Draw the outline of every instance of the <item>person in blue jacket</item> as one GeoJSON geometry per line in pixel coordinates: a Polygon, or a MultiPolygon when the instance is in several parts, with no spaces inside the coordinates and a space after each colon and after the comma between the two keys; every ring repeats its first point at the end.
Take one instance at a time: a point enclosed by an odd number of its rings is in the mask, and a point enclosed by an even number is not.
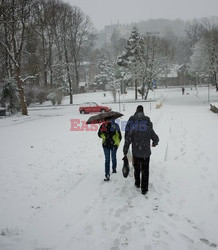
{"type": "Polygon", "coordinates": [[[135,114],[129,118],[125,130],[125,141],[124,145],[123,150],[124,155],[127,155],[130,144],[132,144],[133,164],[134,168],[135,186],[141,189],[142,194],[146,194],[148,192],[149,174],[149,166],[151,151],[150,146],[151,148],[151,140],[153,147],[158,146],[159,138],[153,129],[153,125],[149,117],[145,116],[143,110],[143,106],[139,105],[136,110],[135,114]]]}

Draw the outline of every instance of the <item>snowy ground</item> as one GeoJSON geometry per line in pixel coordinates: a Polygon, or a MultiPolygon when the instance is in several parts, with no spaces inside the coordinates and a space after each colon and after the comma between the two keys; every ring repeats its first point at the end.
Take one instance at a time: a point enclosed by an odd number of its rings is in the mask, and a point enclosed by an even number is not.
{"type": "MultiPolygon", "coordinates": [[[[0,194],[0,250],[85,250],[158,249],[163,250],[208,249],[217,248],[218,216],[218,170],[217,166],[218,158],[218,142],[217,138],[218,116],[210,111],[207,101],[207,88],[202,88],[197,91],[192,90],[182,97],[180,89],[157,90],[155,96],[151,93],[150,99],[156,98],[157,102],[143,102],[145,113],[151,117],[155,130],[161,139],[158,147],[152,149],[152,154],[150,168],[150,186],[148,196],[144,196],[134,186],[133,169],[127,179],[123,178],[121,171],[122,165],[122,152],[123,140],[118,151],[118,173],[111,176],[111,181],[107,183],[103,182],[104,174],[104,158],[100,140],[97,136],[95,131],[70,131],[71,124],[70,119],[88,120],[89,115],[79,115],[77,105],[56,107],[45,105],[30,108],[28,117],[18,116],[0,119],[0,181],[1,185],[0,194]],[[163,106],[159,109],[155,109],[156,104],[163,100],[163,106]]],[[[113,101],[109,93],[105,98],[102,93],[75,95],[74,100],[76,104],[86,101],[96,101],[100,103],[113,101]]],[[[122,121],[127,120],[134,112],[138,103],[125,103],[125,112],[121,104],[121,110],[124,114],[122,121]]],[[[218,99],[217,95],[212,89],[211,96],[214,102],[218,99]]],[[[124,98],[131,99],[135,96],[132,91],[124,98]]],[[[119,104],[108,104],[115,110],[119,109],[119,104]]]]}

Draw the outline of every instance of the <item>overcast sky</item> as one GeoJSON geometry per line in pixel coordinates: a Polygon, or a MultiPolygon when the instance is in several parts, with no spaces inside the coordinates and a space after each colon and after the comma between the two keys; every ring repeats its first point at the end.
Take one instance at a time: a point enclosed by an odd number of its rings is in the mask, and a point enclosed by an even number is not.
{"type": "Polygon", "coordinates": [[[64,0],[74,5],[80,7],[85,14],[89,15],[94,25],[98,29],[103,29],[105,25],[120,23],[121,24],[125,24],[142,20],[146,20],[150,18],[166,18],[173,19],[180,18],[184,20],[195,18],[214,16],[218,16],[218,0],[64,0]]]}

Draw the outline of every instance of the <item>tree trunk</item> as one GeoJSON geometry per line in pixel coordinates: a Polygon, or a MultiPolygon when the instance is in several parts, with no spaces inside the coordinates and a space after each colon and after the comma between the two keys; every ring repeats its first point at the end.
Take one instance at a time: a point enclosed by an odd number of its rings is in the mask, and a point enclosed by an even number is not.
{"type": "Polygon", "coordinates": [[[145,98],[146,101],[148,96],[148,95],[151,84],[150,80],[148,80],[148,85],[146,89],[145,98]]]}
{"type": "Polygon", "coordinates": [[[53,87],[53,68],[52,67],[53,63],[52,50],[52,46],[49,46],[49,65],[50,79],[50,83],[52,89],[53,87]]]}
{"type": "Polygon", "coordinates": [[[216,91],[218,91],[218,87],[217,78],[217,73],[215,71],[214,75],[214,79],[216,88],[216,91]]]}
{"type": "Polygon", "coordinates": [[[72,88],[72,84],[69,71],[69,67],[67,64],[67,74],[69,85],[69,90],[70,100],[70,104],[73,104],[73,99],[72,88]]]}
{"type": "Polygon", "coordinates": [[[44,64],[44,84],[47,88],[47,73],[46,64],[44,64]]]}
{"type": "Polygon", "coordinates": [[[53,88],[53,70],[51,65],[50,70],[50,80],[51,88],[53,88]]]}
{"type": "Polygon", "coordinates": [[[148,95],[149,91],[149,86],[146,90],[145,96],[145,100],[147,100],[148,95]]]}
{"type": "Polygon", "coordinates": [[[144,99],[145,93],[145,87],[146,83],[145,82],[145,77],[143,77],[142,82],[143,80],[142,93],[142,99],[144,99]]]}
{"type": "Polygon", "coordinates": [[[28,115],[27,107],[25,99],[23,84],[23,83],[21,79],[20,74],[21,73],[20,68],[17,67],[16,70],[16,78],[18,87],[19,97],[20,102],[20,106],[22,113],[22,115],[28,115]]]}
{"type": "Polygon", "coordinates": [[[137,89],[138,87],[138,83],[136,77],[135,80],[135,100],[137,100],[138,93],[138,89],[137,89]]]}
{"type": "Polygon", "coordinates": [[[69,86],[70,103],[71,104],[73,104],[73,100],[72,89],[72,84],[70,76],[69,67],[68,53],[67,52],[66,44],[64,44],[65,57],[66,65],[67,75],[69,86]]]}
{"type": "Polygon", "coordinates": [[[42,56],[43,60],[43,72],[44,84],[47,88],[47,79],[48,81],[47,76],[47,66],[46,57],[45,46],[45,42],[44,31],[42,28],[42,50],[43,58],[42,56]]]}
{"type": "Polygon", "coordinates": [[[77,94],[79,91],[79,76],[78,63],[76,58],[74,56],[74,61],[75,75],[76,82],[75,87],[77,94]]]}

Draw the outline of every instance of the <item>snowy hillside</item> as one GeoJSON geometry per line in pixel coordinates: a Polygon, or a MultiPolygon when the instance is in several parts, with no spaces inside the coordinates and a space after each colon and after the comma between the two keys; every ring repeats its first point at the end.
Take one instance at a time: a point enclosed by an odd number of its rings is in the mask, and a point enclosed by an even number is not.
{"type": "MultiPolygon", "coordinates": [[[[217,248],[218,214],[218,170],[217,166],[218,158],[217,150],[218,146],[217,134],[218,116],[210,111],[207,101],[207,88],[201,88],[198,92],[191,90],[185,95],[181,95],[181,89],[162,89],[150,94],[149,100],[155,98],[157,102],[125,102],[125,110],[121,107],[121,111],[124,115],[121,121],[126,121],[135,111],[138,104],[142,104],[146,114],[152,119],[154,129],[161,139],[158,147],[152,148],[152,153],[150,167],[150,182],[148,195],[144,196],[134,185],[133,167],[127,180],[122,175],[123,139],[117,153],[118,163],[118,174],[112,174],[110,182],[104,183],[104,158],[101,141],[97,136],[97,131],[70,131],[71,125],[70,119],[86,120],[91,116],[78,114],[78,105],[51,106],[49,103],[29,108],[29,117],[14,116],[0,119],[0,181],[1,185],[0,194],[0,250],[103,250],[140,249],[171,250],[193,250],[217,248]],[[160,101],[164,102],[160,109],[155,108],[160,101]]],[[[79,104],[85,101],[95,101],[99,103],[109,103],[113,110],[119,111],[119,103],[112,104],[112,97],[108,92],[105,98],[102,92],[74,96],[74,103],[79,104]]],[[[124,100],[133,100],[135,92],[129,92],[124,100]]],[[[218,98],[213,89],[210,98],[214,103],[218,98]]],[[[70,102],[67,97],[63,104],[70,102]]]]}

